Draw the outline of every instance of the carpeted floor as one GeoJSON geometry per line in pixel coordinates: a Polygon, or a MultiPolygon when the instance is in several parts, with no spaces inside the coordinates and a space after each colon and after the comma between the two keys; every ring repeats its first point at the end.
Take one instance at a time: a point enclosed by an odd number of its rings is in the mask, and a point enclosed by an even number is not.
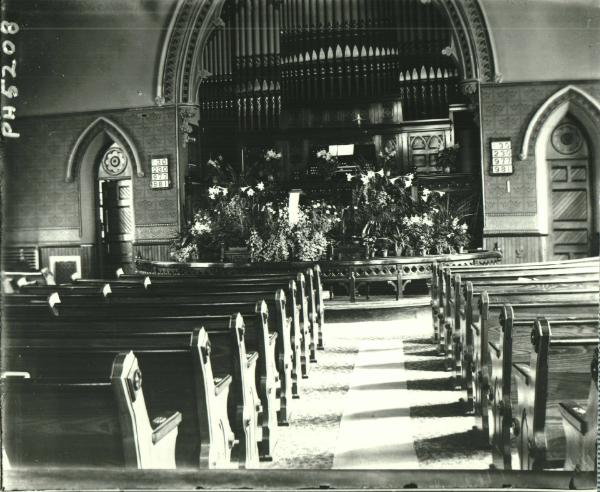
{"type": "Polygon", "coordinates": [[[423,468],[486,469],[493,460],[475,427],[475,417],[465,415],[460,400],[464,393],[452,388],[450,374],[444,370],[442,357],[437,356],[431,341],[431,308],[412,308],[399,312],[371,312],[366,320],[353,317],[327,322],[326,350],[318,352],[318,363],[314,364],[309,378],[302,380],[301,398],[292,402],[292,414],[289,427],[279,427],[272,462],[260,464],[261,468],[304,468],[308,469],[351,468],[395,468],[423,468]]]}

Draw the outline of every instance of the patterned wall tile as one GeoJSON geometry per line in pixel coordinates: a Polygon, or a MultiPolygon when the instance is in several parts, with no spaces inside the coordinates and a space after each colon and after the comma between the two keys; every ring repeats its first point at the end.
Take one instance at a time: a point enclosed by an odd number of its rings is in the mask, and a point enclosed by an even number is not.
{"type": "MultiPolygon", "coordinates": [[[[101,115],[96,113],[88,114],[79,114],[29,118],[21,119],[19,127],[22,138],[7,143],[7,181],[5,207],[6,227],[14,232],[38,230],[40,238],[44,236],[40,231],[64,228],[70,231],[68,237],[72,241],[72,230],[80,228],[79,179],[71,183],[64,182],[69,155],[79,136],[87,126],[101,115]]],[[[139,225],[161,223],[177,223],[178,208],[176,182],[176,164],[177,144],[175,136],[176,113],[174,107],[163,107],[109,112],[101,114],[114,121],[126,130],[136,146],[142,161],[145,177],[134,176],[134,208],[136,221],[139,225]],[[172,188],[165,190],[150,190],[150,155],[169,155],[172,188]]]]}
{"type": "Polygon", "coordinates": [[[484,152],[483,161],[485,176],[484,180],[486,215],[537,214],[535,161],[532,156],[522,161],[517,160],[522,138],[529,122],[539,107],[555,92],[570,84],[577,85],[594,97],[600,99],[600,83],[581,83],[565,81],[554,83],[537,83],[482,85],[481,90],[481,122],[484,152]],[[489,141],[495,137],[511,137],[513,152],[514,174],[510,176],[490,176],[488,172],[490,162],[489,141]],[[506,179],[510,179],[511,193],[507,193],[506,179]]]}

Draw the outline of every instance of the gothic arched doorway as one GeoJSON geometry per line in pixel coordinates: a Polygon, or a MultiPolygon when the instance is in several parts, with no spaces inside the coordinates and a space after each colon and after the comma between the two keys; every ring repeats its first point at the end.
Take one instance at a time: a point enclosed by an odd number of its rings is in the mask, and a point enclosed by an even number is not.
{"type": "Polygon", "coordinates": [[[594,225],[593,197],[594,193],[593,166],[591,164],[589,143],[585,134],[574,119],[568,115],[558,123],[551,133],[547,143],[546,158],[548,167],[549,185],[548,193],[551,205],[548,210],[550,238],[548,255],[550,259],[570,259],[591,256],[593,247],[594,225]]]}
{"type": "Polygon", "coordinates": [[[102,155],[99,163],[96,188],[97,218],[97,242],[102,275],[113,276],[116,269],[131,264],[133,257],[133,248],[132,244],[134,228],[131,169],[131,164],[126,153],[114,142],[102,155]]]}

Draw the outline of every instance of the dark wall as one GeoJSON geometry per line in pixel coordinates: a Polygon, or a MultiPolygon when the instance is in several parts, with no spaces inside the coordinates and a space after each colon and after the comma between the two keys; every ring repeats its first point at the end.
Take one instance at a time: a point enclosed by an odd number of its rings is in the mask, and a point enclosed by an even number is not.
{"type": "Polygon", "coordinates": [[[176,0],[4,0],[7,8],[6,18],[19,23],[21,28],[15,39],[17,50],[17,83],[20,95],[16,102],[19,116],[85,111],[105,109],[149,106],[154,104],[158,66],[165,35],[176,4],[176,0]]]}

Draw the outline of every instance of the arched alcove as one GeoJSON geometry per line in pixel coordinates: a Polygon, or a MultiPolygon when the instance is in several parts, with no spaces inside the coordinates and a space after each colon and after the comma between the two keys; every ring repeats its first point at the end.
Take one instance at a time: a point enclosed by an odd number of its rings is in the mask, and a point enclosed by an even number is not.
{"type": "MultiPolygon", "coordinates": [[[[79,199],[81,222],[81,239],[83,243],[95,244],[96,260],[93,264],[102,266],[103,260],[102,256],[104,249],[102,243],[101,222],[99,218],[101,203],[102,183],[109,179],[127,181],[128,202],[132,203],[132,196],[133,188],[131,184],[131,178],[144,176],[139,155],[131,139],[117,124],[106,118],[101,117],[88,126],[80,135],[71,153],[66,172],[66,181],[77,181],[79,188],[79,199]],[[101,161],[110,148],[119,149],[128,165],[124,173],[111,176],[105,172],[100,172],[101,161]]],[[[127,222],[132,235],[135,231],[135,218],[133,209],[130,205],[130,213],[127,222]]]]}
{"type": "Polygon", "coordinates": [[[126,131],[115,122],[105,117],[99,117],[87,126],[79,136],[69,155],[65,176],[65,182],[72,182],[79,171],[84,156],[87,152],[92,143],[99,135],[103,135],[119,145],[128,156],[138,177],[144,177],[141,160],[139,154],[133,141],[126,131]]]}
{"type": "MultiPolygon", "coordinates": [[[[519,157],[524,160],[532,153],[536,169],[537,221],[537,226],[540,233],[544,235],[550,235],[551,204],[548,185],[550,177],[548,172],[547,151],[547,145],[552,133],[561,121],[568,116],[578,124],[587,138],[590,154],[590,183],[592,187],[592,197],[593,230],[596,246],[600,222],[599,212],[600,208],[599,198],[600,182],[600,150],[598,142],[600,142],[600,103],[580,88],[573,86],[567,86],[555,93],[543,103],[533,116],[527,126],[522,140],[521,149],[519,157]]],[[[543,256],[545,260],[549,257],[549,252],[546,246],[543,256]]]]}

